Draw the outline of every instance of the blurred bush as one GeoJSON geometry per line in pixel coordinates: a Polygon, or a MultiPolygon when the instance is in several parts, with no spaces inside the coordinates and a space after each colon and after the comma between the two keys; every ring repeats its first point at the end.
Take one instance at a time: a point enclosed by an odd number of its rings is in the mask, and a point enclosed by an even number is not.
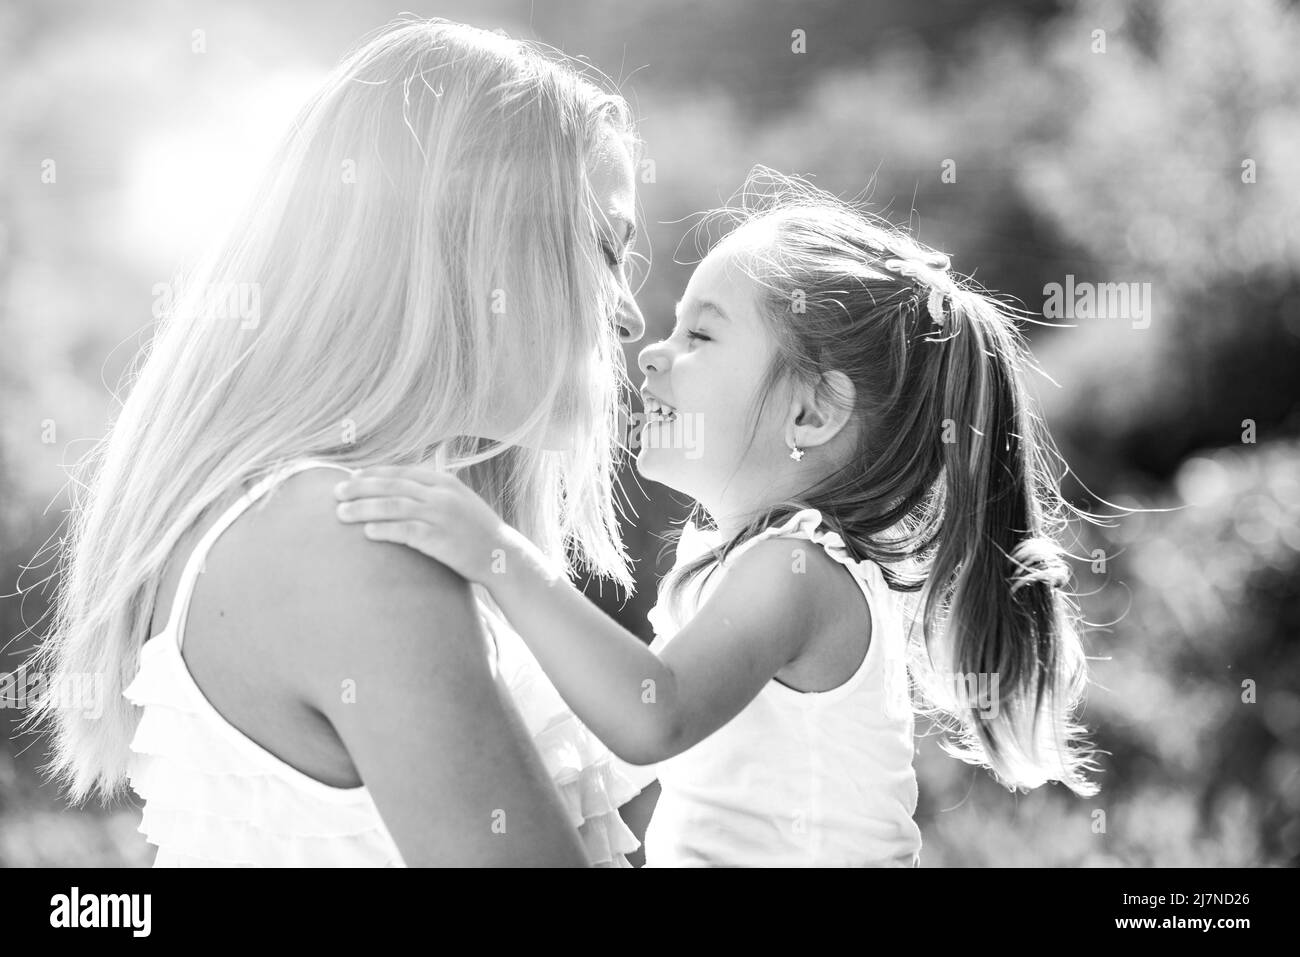
{"type": "Polygon", "coordinates": [[[1226,448],[1196,455],[1181,465],[1170,488],[1141,512],[1109,528],[1090,528],[1085,536],[1079,586],[1093,626],[1088,644],[1095,682],[1085,716],[1103,752],[1100,796],[1077,800],[1059,787],[1011,797],[983,776],[940,754],[931,741],[923,751],[923,801],[928,864],[991,865],[1259,866],[1296,863],[1300,853],[1300,651],[1294,639],[1300,626],[1300,442],[1226,448]]]}

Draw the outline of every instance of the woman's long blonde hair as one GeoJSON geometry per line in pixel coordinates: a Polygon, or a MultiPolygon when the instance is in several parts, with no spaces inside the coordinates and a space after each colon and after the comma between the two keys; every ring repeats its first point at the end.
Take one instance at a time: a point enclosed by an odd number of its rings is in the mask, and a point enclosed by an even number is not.
{"type": "Polygon", "coordinates": [[[38,703],[23,726],[50,727],[51,771],[78,804],[96,791],[106,801],[123,786],[137,711],[120,694],[138,667],[164,565],[183,534],[213,505],[286,461],[309,457],[355,466],[435,461],[450,468],[471,466],[471,480],[501,512],[555,557],[630,587],[612,491],[618,449],[615,430],[625,373],[614,321],[620,290],[600,258],[587,164],[598,140],[610,132],[635,144],[626,105],[566,63],[531,45],[445,21],[404,21],[382,31],[345,60],[298,117],[241,225],[187,284],[134,367],[130,392],[105,439],[75,468],[54,618],[32,666],[50,681],[102,675],[102,716],[38,703]],[[505,350],[523,347],[538,375],[530,417],[489,442],[471,436],[501,406],[495,379],[505,350]],[[550,421],[563,422],[574,443],[566,451],[541,451],[534,440],[550,421]]]}

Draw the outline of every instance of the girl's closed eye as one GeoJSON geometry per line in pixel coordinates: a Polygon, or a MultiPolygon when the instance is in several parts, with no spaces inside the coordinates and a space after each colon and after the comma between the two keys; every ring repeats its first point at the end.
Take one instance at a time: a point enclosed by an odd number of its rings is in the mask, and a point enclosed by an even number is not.
{"type": "Polygon", "coordinates": [[[617,269],[622,267],[624,263],[624,259],[618,256],[609,244],[603,242],[600,244],[603,253],[610,267],[617,269]]]}
{"type": "Polygon", "coordinates": [[[701,341],[705,342],[712,341],[712,337],[700,332],[693,330],[689,330],[687,333],[687,339],[693,341],[701,341]]]}

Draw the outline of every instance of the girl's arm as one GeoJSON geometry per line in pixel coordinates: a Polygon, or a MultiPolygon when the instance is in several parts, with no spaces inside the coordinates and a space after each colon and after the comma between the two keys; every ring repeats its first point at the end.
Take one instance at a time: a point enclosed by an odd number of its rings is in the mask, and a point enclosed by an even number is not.
{"type": "Polygon", "coordinates": [[[651,764],[689,748],[737,715],[834,617],[836,580],[822,562],[801,560],[807,542],[772,539],[747,550],[724,577],[700,611],[658,655],[582,596],[561,569],[554,568],[527,538],[503,522],[478,496],[450,475],[421,467],[369,469],[338,485],[340,520],[364,523],[371,539],[403,543],[447,564],[468,579],[484,585],[528,645],[569,706],[618,756],[634,764],[651,764]]]}

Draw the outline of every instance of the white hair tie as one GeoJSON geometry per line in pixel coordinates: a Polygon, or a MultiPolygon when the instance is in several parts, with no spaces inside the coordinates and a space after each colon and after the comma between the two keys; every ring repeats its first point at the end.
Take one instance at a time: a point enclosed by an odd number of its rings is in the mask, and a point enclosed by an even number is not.
{"type": "Polygon", "coordinates": [[[947,274],[947,257],[944,257],[944,265],[941,269],[924,262],[912,259],[890,259],[885,261],[886,267],[926,287],[929,291],[926,300],[927,309],[936,325],[942,325],[947,315],[947,310],[944,302],[947,292],[944,288],[944,278],[947,274]]]}

